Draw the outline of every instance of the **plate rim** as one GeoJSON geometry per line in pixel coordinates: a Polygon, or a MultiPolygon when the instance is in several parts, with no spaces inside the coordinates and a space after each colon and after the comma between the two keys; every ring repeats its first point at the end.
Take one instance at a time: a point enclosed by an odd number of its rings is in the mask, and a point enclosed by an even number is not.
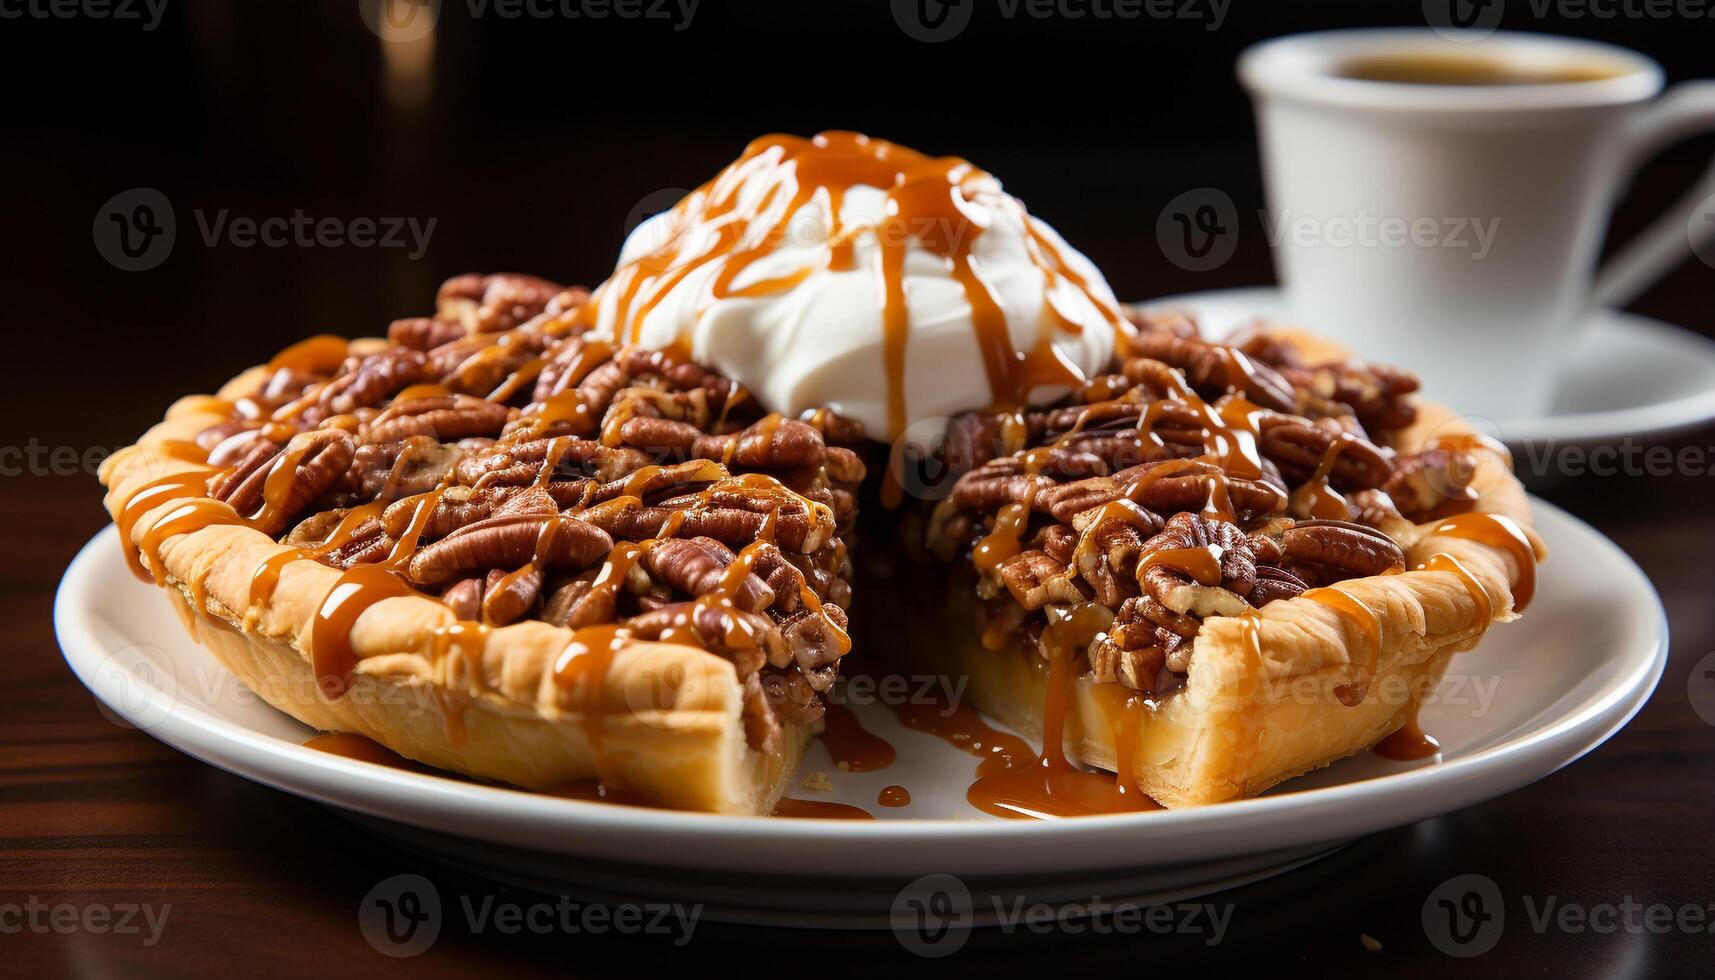
{"type": "MultiPolygon", "coordinates": [[[[1174,859],[1192,861],[1341,839],[1403,825],[1514,791],[1562,768],[1602,744],[1641,710],[1664,676],[1670,632],[1659,594],[1637,564],[1612,541],[1561,508],[1533,497],[1532,503],[1606,551],[1648,607],[1640,612],[1637,663],[1570,714],[1462,758],[1348,783],[1202,807],[1051,821],[991,821],[911,817],[884,821],[788,820],[612,806],[397,771],[306,749],[174,700],[162,717],[139,730],[195,758],[258,783],[324,804],[435,831],[482,839],[467,830],[474,819],[514,834],[529,830],[532,844],[547,832],[558,831],[553,853],[618,855],[616,841],[635,863],[737,871],[753,866],[754,856],[744,848],[697,847],[689,854],[643,846],[674,832],[741,844],[764,841],[784,860],[868,845],[933,844],[941,864],[976,861],[1004,852],[1016,873],[1077,870],[1097,863],[1051,846],[1008,850],[1006,844],[1051,845],[1077,840],[1086,854],[1094,841],[1132,841],[1127,860],[1142,859],[1152,844],[1170,840],[1174,859]],[[1413,816],[1374,818],[1371,814],[1402,809],[1413,816]]],[[[91,624],[80,621],[79,583],[110,565],[101,551],[118,551],[117,531],[109,525],[87,542],[68,567],[55,596],[55,631],[71,671],[97,698],[128,721],[155,707],[160,689],[136,684],[147,702],[133,713],[107,699],[96,676],[105,660],[91,624]]]]}
{"type": "MultiPolygon", "coordinates": [[[[1511,446],[1550,442],[1603,443],[1629,438],[1672,436],[1715,420],[1715,383],[1705,390],[1648,405],[1607,410],[1507,419],[1495,423],[1498,437],[1511,446]]],[[[1715,340],[1689,329],[1627,310],[1606,308],[1589,311],[1588,318],[1625,331],[1649,334],[1655,340],[1679,345],[1685,351],[1695,351],[1715,369],[1715,340]]],[[[1278,307],[1282,300],[1280,287],[1271,285],[1253,285],[1172,294],[1130,303],[1138,308],[1153,309],[1212,302],[1233,303],[1268,303],[1278,307]]]]}

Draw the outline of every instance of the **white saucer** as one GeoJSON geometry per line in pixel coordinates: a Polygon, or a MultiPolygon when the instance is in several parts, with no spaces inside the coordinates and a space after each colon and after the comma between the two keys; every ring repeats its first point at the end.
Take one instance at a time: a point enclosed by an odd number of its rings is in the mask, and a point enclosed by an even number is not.
{"type": "Polygon", "coordinates": [[[361,822],[443,860],[538,888],[600,897],[705,903],[706,917],[738,922],[885,928],[902,887],[930,873],[956,875],[972,897],[961,921],[977,925],[993,917],[991,898],[1050,902],[1175,900],[1279,873],[1363,835],[1447,812],[1521,787],[1576,759],[1615,733],[1645,702],[1664,668],[1668,635],[1660,600],[1643,574],[1617,547],[1562,510],[1537,502],[1537,525],[1550,550],[1535,603],[1522,621],[1497,628],[1478,650],[1459,656],[1421,719],[1444,747],[1440,761],[1392,762],[1368,752],[1288,783],[1262,798],[1205,808],[1045,822],[1001,820],[980,815],[963,800],[976,760],[928,735],[905,730],[887,707],[854,705],[865,725],[897,746],[899,760],[881,772],[847,773],[832,765],[823,745],[815,744],[800,773],[827,772],[833,789],[819,794],[796,784],[791,795],[860,805],[880,818],[872,822],[725,817],[580,802],[375,766],[302,747],[313,731],[256,699],[186,635],[164,598],[130,576],[111,527],[91,541],[68,568],[56,600],[56,630],[70,667],[113,712],[167,744],[238,775],[349,811],[361,822]],[[888,783],[908,787],[914,802],[899,811],[876,806],[877,792],[888,783]]]}
{"type": "MultiPolygon", "coordinates": [[[[1715,419],[1715,340],[1635,314],[1609,310],[1594,314],[1566,355],[1552,413],[1541,417],[1497,420],[1483,428],[1512,446],[1553,442],[1598,443],[1668,435],[1715,419]]],[[[1285,320],[1282,294],[1271,286],[1184,294],[1143,302],[1142,307],[1181,310],[1194,314],[1207,335],[1219,337],[1259,319],[1285,320]]]]}

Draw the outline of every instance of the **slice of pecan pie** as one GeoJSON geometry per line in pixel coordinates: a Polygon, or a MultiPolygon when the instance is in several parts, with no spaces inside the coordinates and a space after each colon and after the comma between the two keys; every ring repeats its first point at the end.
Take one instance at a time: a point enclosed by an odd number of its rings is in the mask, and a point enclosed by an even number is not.
{"type": "Polygon", "coordinates": [[[824,411],[807,423],[764,413],[740,386],[670,353],[606,344],[576,321],[589,293],[523,275],[459,276],[441,287],[435,316],[392,323],[386,341],[313,337],[234,379],[215,396],[189,397],[102,470],[110,509],[141,575],[167,586],[196,636],[267,702],[320,729],[361,733],[408,757],[457,772],[534,788],[561,788],[588,780],[661,805],[732,812],[767,812],[781,795],[848,644],[849,543],[864,466],[854,450],[862,428],[824,411]]]}
{"type": "Polygon", "coordinates": [[[1005,815],[1090,813],[1160,804],[1179,807],[1246,796],[1391,737],[1386,750],[1411,753],[1417,707],[1456,651],[1470,648],[1492,622],[1511,619],[1530,601],[1540,546],[1528,526],[1528,504],[1503,450],[1436,408],[1413,400],[1416,380],[1400,371],[1362,364],[1302,334],[1257,330],[1233,346],[1205,342],[1186,317],[1132,312],[1135,328],[1110,367],[1058,403],[1019,412],[966,413],[952,421],[938,462],[964,470],[926,521],[929,548],[967,573],[936,633],[914,647],[917,663],[969,676],[976,707],[1046,742],[1038,765],[984,778],[968,795],[982,809],[1005,815]],[[1114,783],[1081,785],[1071,760],[1119,772],[1114,783]]]}

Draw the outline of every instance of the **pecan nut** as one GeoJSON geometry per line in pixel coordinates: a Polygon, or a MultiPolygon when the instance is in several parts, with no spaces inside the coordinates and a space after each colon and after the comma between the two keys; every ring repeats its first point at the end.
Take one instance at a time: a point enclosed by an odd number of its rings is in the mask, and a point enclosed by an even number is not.
{"type": "Polygon", "coordinates": [[[409,562],[409,577],[419,585],[440,585],[473,571],[496,568],[518,568],[530,561],[552,568],[583,568],[609,553],[613,540],[599,528],[574,517],[518,515],[492,517],[460,529],[418,551],[409,562]]]}
{"type": "Polygon", "coordinates": [[[1378,530],[1351,522],[1327,520],[1302,521],[1282,532],[1280,542],[1289,570],[1318,584],[1349,578],[1386,574],[1404,569],[1404,555],[1398,544],[1378,530]]]}

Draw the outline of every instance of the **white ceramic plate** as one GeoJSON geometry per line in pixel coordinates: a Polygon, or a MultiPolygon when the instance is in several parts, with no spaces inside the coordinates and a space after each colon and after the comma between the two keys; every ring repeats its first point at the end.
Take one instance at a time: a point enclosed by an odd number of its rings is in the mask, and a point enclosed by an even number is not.
{"type": "Polygon", "coordinates": [[[868,727],[896,744],[900,761],[873,774],[837,772],[818,743],[803,768],[831,774],[831,793],[795,789],[792,795],[853,803],[884,817],[873,822],[740,818],[613,806],[550,797],[380,767],[303,748],[312,731],[254,698],[188,638],[163,598],[130,576],[111,527],[92,540],[69,567],[56,600],[56,628],[68,662],[83,682],[121,718],[191,755],[247,778],[338,807],[411,846],[492,875],[586,895],[704,902],[709,918],[810,925],[883,926],[901,886],[930,873],[956,874],[975,897],[977,923],[987,895],[1053,902],[1163,900],[1207,892],[1288,869],[1363,834],[1410,823],[1516,789],[1578,758],[1623,726],[1653,690],[1665,662],[1668,632],[1659,599],[1641,571],[1613,544],[1568,514],[1539,501],[1536,525],[1550,548],[1535,603],[1522,621],[1496,629],[1478,650],[1459,656],[1421,718],[1444,747],[1440,760],[1394,763],[1367,752],[1286,784],[1262,798],[1206,808],[1044,822],[989,819],[964,803],[976,760],[930,736],[902,729],[886,706],[854,706],[868,727]],[[896,811],[875,806],[877,791],[890,782],[908,787],[914,803],[896,811]]]}
{"type": "MultiPolygon", "coordinates": [[[[1535,443],[1608,443],[1630,438],[1659,437],[1715,420],[1715,341],[1683,329],[1629,313],[1605,310],[1593,314],[1576,332],[1556,380],[1553,412],[1533,418],[1475,420],[1480,428],[1514,446],[1535,443]]],[[[1183,310],[1194,314],[1208,336],[1220,337],[1260,319],[1288,322],[1281,293],[1271,286],[1185,294],[1147,301],[1139,305],[1150,308],[1183,310]]]]}

